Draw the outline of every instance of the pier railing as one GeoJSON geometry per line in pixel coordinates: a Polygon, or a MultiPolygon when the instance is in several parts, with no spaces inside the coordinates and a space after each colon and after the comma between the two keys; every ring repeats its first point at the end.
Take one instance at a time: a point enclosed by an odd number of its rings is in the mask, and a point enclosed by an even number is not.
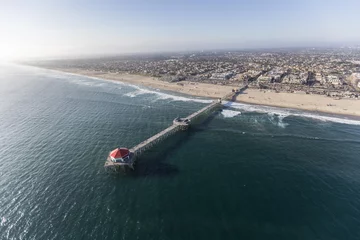
{"type": "MultiPolygon", "coordinates": [[[[230,98],[234,99],[237,95],[247,88],[247,84],[243,86],[234,90],[230,93],[219,99],[214,101],[210,104],[201,109],[182,119],[183,122],[181,122],[174,120],[173,125],[172,125],[160,132],[156,134],[137,145],[130,149],[129,149],[133,157],[131,164],[144,152],[155,145],[177,132],[185,129],[195,121],[201,116],[206,116],[211,113],[216,109],[222,106],[222,100],[227,100],[230,98]],[[185,124],[185,119],[186,121],[187,124],[185,124]]],[[[105,163],[105,167],[108,166],[116,165],[116,164],[108,161],[105,163]]]]}
{"type": "Polygon", "coordinates": [[[130,153],[131,151],[133,153],[135,158],[136,158],[140,155],[145,151],[152,147],[152,146],[156,144],[173,134],[180,130],[180,126],[174,124],[169,127],[153,136],[144,141],[130,149],[130,153]]]}

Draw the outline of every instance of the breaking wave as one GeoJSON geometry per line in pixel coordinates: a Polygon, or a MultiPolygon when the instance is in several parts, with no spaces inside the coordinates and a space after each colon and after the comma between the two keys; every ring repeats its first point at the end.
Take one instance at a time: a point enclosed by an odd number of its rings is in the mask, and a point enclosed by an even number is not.
{"type": "Polygon", "coordinates": [[[229,110],[225,109],[221,111],[221,114],[226,118],[231,118],[241,114],[241,112],[237,111],[229,110]]]}
{"type": "Polygon", "coordinates": [[[238,103],[228,102],[223,105],[234,109],[238,109],[245,112],[254,112],[268,114],[270,121],[276,117],[278,118],[278,126],[284,127],[288,124],[283,122],[284,119],[289,116],[302,117],[309,118],[320,121],[325,122],[331,122],[344,124],[355,125],[360,125],[360,120],[350,119],[333,116],[320,115],[315,113],[303,112],[296,110],[288,109],[284,109],[273,107],[263,106],[257,105],[253,105],[238,103]]]}
{"type": "MultiPolygon", "coordinates": [[[[159,91],[158,89],[154,89],[142,87],[128,83],[120,82],[122,81],[109,80],[95,77],[87,76],[71,73],[66,73],[54,70],[48,70],[48,73],[51,72],[52,77],[57,77],[62,78],[65,74],[67,79],[76,84],[97,87],[107,87],[107,84],[117,84],[117,89],[121,89],[121,86],[131,87],[137,90],[129,92],[123,95],[131,98],[147,94],[156,96],[155,100],[165,100],[189,102],[210,103],[213,101],[208,99],[194,98],[175,95],[159,91]]],[[[246,112],[251,112],[264,113],[269,115],[270,121],[275,119],[275,116],[278,120],[277,125],[281,127],[285,127],[289,124],[282,122],[286,117],[291,116],[310,118],[316,120],[324,122],[330,122],[353,125],[360,125],[360,120],[349,119],[340,117],[321,115],[314,113],[304,112],[298,111],[300,110],[284,109],[275,107],[229,102],[225,102],[224,106],[229,108],[236,109],[246,112]]],[[[225,117],[233,117],[242,113],[232,110],[224,110],[222,114],[225,117]]]]}
{"type": "Polygon", "coordinates": [[[154,100],[167,100],[189,102],[189,101],[193,102],[204,103],[210,103],[213,101],[211,100],[203,99],[199,98],[195,98],[180,96],[175,95],[163,92],[159,91],[161,90],[140,87],[138,86],[129,84],[130,87],[137,89],[136,91],[130,92],[125,94],[125,96],[132,97],[136,97],[140,95],[144,95],[147,94],[151,95],[155,95],[158,97],[154,100]]]}
{"type": "Polygon", "coordinates": [[[144,88],[134,85],[127,85],[138,90],[130,92],[129,92],[123,95],[125,96],[133,98],[138,96],[141,95],[154,95],[157,97],[153,100],[169,100],[176,101],[191,102],[206,103],[210,103],[213,101],[211,100],[203,99],[199,98],[195,98],[180,96],[174,95],[167,93],[162,92],[159,90],[152,89],[148,88],[144,88]]]}
{"type": "Polygon", "coordinates": [[[124,94],[124,96],[133,98],[138,96],[147,94],[150,95],[154,95],[157,97],[153,100],[167,100],[188,102],[209,103],[213,100],[180,96],[175,95],[163,92],[158,89],[154,89],[145,87],[141,87],[136,85],[119,81],[105,79],[89,76],[85,76],[77,74],[71,73],[64,73],[60,72],[58,73],[54,72],[56,73],[52,73],[52,77],[60,77],[64,78],[64,74],[67,75],[67,79],[71,82],[75,84],[88,86],[93,87],[113,87],[113,84],[119,85],[115,88],[120,89],[124,86],[125,87],[129,87],[135,89],[135,91],[131,91],[124,94]]]}

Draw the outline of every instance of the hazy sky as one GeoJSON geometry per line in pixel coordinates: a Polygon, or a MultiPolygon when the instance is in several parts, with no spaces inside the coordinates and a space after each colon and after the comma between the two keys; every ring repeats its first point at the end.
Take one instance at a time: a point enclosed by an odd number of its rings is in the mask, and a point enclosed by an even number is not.
{"type": "Polygon", "coordinates": [[[360,13],[360,0],[236,0],[180,0],[131,0],[127,1],[101,0],[30,0],[0,0],[0,58],[67,56],[87,54],[112,54],[134,52],[142,52],[242,48],[305,46],[321,46],[325,44],[351,44],[360,43],[360,13]]]}

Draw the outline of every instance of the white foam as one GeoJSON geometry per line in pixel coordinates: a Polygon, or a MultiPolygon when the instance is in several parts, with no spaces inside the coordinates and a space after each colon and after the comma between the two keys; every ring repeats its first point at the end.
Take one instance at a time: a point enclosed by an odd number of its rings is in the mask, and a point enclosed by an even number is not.
{"type": "Polygon", "coordinates": [[[173,95],[171,94],[162,92],[158,90],[154,90],[140,87],[135,85],[128,85],[138,90],[132,92],[126,93],[125,96],[131,97],[135,97],[141,95],[147,94],[156,96],[156,99],[154,100],[164,100],[168,99],[174,101],[180,101],[187,102],[192,101],[190,102],[206,103],[210,103],[213,101],[211,100],[210,100],[195,98],[186,97],[173,95]]]}
{"type": "Polygon", "coordinates": [[[289,115],[280,115],[279,114],[278,119],[277,125],[282,128],[284,128],[289,125],[288,123],[284,123],[283,120],[284,118],[288,116],[289,115]]]}
{"type": "Polygon", "coordinates": [[[77,74],[71,73],[67,73],[57,72],[59,73],[69,75],[72,82],[81,85],[93,86],[95,87],[106,86],[106,83],[118,84],[119,85],[131,87],[137,90],[135,91],[124,94],[124,96],[132,97],[136,97],[140,95],[149,94],[157,96],[155,100],[166,100],[166,99],[174,101],[192,102],[205,103],[210,103],[213,101],[199,98],[195,98],[179,96],[174,95],[167,93],[162,92],[158,89],[154,89],[142,87],[128,83],[121,82],[121,81],[110,80],[89,76],[85,76],[77,74]],[[83,79],[92,79],[98,81],[98,82],[87,81],[83,79]],[[102,83],[97,83],[100,81],[102,83]]]}
{"type": "Polygon", "coordinates": [[[80,85],[92,87],[101,87],[106,86],[105,83],[98,83],[89,81],[77,80],[72,82],[75,83],[78,85],[80,85]]]}
{"type": "Polygon", "coordinates": [[[241,114],[241,112],[237,111],[229,110],[225,109],[221,111],[221,114],[226,118],[231,118],[241,114]]]}
{"type": "MultiPolygon", "coordinates": [[[[110,83],[117,84],[134,88],[137,90],[133,92],[126,93],[125,96],[132,97],[132,98],[141,95],[146,94],[150,94],[157,95],[157,98],[154,100],[164,100],[169,99],[175,101],[193,102],[204,103],[211,103],[212,101],[213,100],[209,100],[197,98],[183,97],[161,92],[159,89],[154,89],[142,87],[128,83],[123,82],[119,81],[104,79],[90,76],[86,76],[72,73],[61,73],[67,75],[91,79],[105,83],[110,83]]],[[[75,83],[82,84],[80,79],[76,79],[75,83]]],[[[94,82],[92,86],[98,86],[94,82]]],[[[90,87],[89,83],[87,83],[90,87]]]]}
{"type": "Polygon", "coordinates": [[[139,95],[138,91],[134,91],[136,92],[129,92],[123,95],[125,96],[133,98],[139,95]]]}
{"type": "MultiPolygon", "coordinates": [[[[256,105],[251,105],[239,103],[225,103],[224,105],[235,109],[239,109],[243,111],[248,112],[266,113],[269,115],[270,119],[276,116],[278,117],[280,126],[282,124],[284,124],[283,121],[286,117],[291,116],[302,117],[309,118],[325,122],[332,122],[344,124],[356,125],[360,125],[360,121],[356,120],[338,117],[321,115],[315,113],[311,113],[303,112],[295,110],[290,110],[273,107],[264,106],[256,105]]],[[[285,126],[287,125],[282,125],[285,126]]]]}
{"type": "Polygon", "coordinates": [[[360,125],[360,121],[359,120],[355,120],[343,118],[333,117],[328,116],[324,116],[312,114],[308,114],[304,113],[305,114],[296,114],[293,116],[299,116],[316,119],[321,121],[328,122],[332,122],[345,124],[356,125],[360,125]]]}
{"type": "MultiPolygon", "coordinates": [[[[76,79],[72,78],[69,79],[76,83],[89,86],[104,86],[104,83],[112,83],[120,85],[132,87],[138,90],[124,95],[130,97],[135,97],[144,94],[152,94],[157,96],[156,100],[162,100],[169,99],[173,101],[179,101],[190,102],[188,101],[203,103],[211,103],[213,100],[209,100],[194,98],[178,96],[166,93],[161,92],[157,90],[152,90],[149,88],[143,88],[136,85],[131,84],[113,80],[107,80],[100,78],[71,73],[65,73],[60,71],[52,70],[46,70],[52,73],[52,76],[66,75],[74,77],[77,77],[76,79]],[[86,81],[77,78],[78,77],[90,79],[103,82],[99,84],[95,82],[86,81]]],[[[225,102],[224,106],[230,107],[235,109],[239,109],[246,112],[256,112],[261,113],[274,114],[278,116],[279,120],[278,125],[284,128],[287,124],[283,122],[284,118],[290,116],[304,117],[313,119],[325,122],[331,122],[354,125],[360,125],[360,121],[338,117],[334,117],[302,112],[293,110],[285,110],[280,108],[264,106],[256,105],[251,105],[239,103],[229,102],[225,102]]]]}
{"type": "Polygon", "coordinates": [[[163,93],[159,92],[155,93],[158,95],[158,99],[164,100],[168,99],[174,101],[192,102],[203,103],[210,103],[213,101],[211,100],[202,99],[196,98],[192,98],[179,96],[163,93]]]}
{"type": "Polygon", "coordinates": [[[2,217],[0,225],[3,226],[4,226],[5,222],[6,222],[6,218],[4,217],[2,217]]]}
{"type": "MultiPolygon", "coordinates": [[[[46,69],[46,73],[51,75],[52,78],[64,79],[69,81],[72,83],[80,85],[92,86],[96,87],[103,86],[107,86],[107,84],[114,84],[121,85],[134,86],[136,85],[126,84],[125,83],[120,81],[110,80],[105,79],[92,76],[88,76],[79,74],[54,70],[46,69]],[[88,81],[90,80],[96,80],[94,81],[88,81]],[[67,77],[65,79],[64,75],[65,76],[67,77]]],[[[119,90],[122,87],[118,87],[119,90]]]]}

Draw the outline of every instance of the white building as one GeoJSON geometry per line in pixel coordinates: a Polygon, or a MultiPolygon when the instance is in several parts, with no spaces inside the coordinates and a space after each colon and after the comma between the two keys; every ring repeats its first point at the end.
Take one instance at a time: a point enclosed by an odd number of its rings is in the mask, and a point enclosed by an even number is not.
{"type": "Polygon", "coordinates": [[[258,77],[257,81],[259,82],[266,83],[270,82],[271,78],[271,77],[266,75],[262,75],[258,77]]]}
{"type": "Polygon", "coordinates": [[[229,79],[235,74],[231,72],[226,72],[224,73],[213,73],[210,79],[218,80],[216,79],[224,80],[229,79]]]}
{"type": "Polygon", "coordinates": [[[328,75],[327,78],[327,83],[334,85],[340,85],[341,83],[340,79],[338,77],[334,75],[328,75]]]}
{"type": "Polygon", "coordinates": [[[352,74],[354,79],[359,80],[360,80],[360,73],[354,73],[352,74]]]}
{"type": "Polygon", "coordinates": [[[315,80],[321,83],[321,84],[325,84],[326,82],[325,76],[324,78],[323,75],[319,72],[318,71],[315,75],[315,80]]]}
{"type": "Polygon", "coordinates": [[[285,76],[282,81],[282,83],[293,84],[303,84],[306,80],[302,79],[302,77],[300,75],[290,74],[286,76],[285,76]]]}

